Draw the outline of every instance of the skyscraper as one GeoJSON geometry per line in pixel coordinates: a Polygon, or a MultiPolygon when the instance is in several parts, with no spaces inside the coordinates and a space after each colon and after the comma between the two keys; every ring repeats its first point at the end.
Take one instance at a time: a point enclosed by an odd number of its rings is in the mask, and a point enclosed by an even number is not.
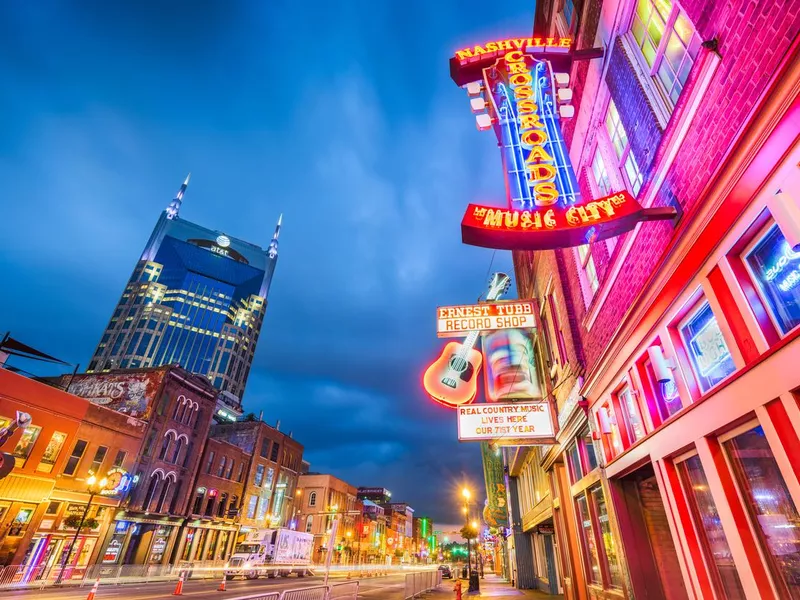
{"type": "Polygon", "coordinates": [[[278,241],[282,217],[278,221],[273,237],[267,249],[200,226],[180,218],[179,212],[189,181],[188,175],[174,199],[161,215],[119,301],[89,365],[88,372],[155,366],[178,363],[189,371],[206,376],[216,388],[241,398],[251,366],[267,304],[267,299],[278,256],[278,241]]]}

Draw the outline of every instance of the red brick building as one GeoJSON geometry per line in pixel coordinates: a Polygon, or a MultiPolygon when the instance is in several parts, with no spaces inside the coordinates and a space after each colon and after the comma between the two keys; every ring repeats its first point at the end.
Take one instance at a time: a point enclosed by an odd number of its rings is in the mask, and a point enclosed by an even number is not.
{"type": "Polygon", "coordinates": [[[46,384],[0,369],[0,417],[4,424],[13,419],[17,409],[32,415],[32,423],[23,431],[16,432],[5,446],[15,455],[17,465],[12,473],[0,482],[1,539],[0,546],[4,564],[20,565],[15,580],[53,579],[58,576],[63,561],[66,569],[63,577],[82,577],[87,566],[95,563],[100,558],[102,542],[110,528],[117,508],[127,489],[127,474],[132,470],[141,447],[146,425],[144,421],[105,408],[46,384]],[[110,473],[118,473],[119,486],[103,490],[96,487],[85,521],[96,525],[83,529],[73,545],[77,526],[66,522],[68,516],[83,516],[90,497],[89,477],[112,479],[110,473]]]}
{"type": "Polygon", "coordinates": [[[646,223],[617,238],[580,247],[514,255],[519,294],[537,301],[540,320],[535,347],[540,374],[559,412],[558,444],[548,449],[519,448],[509,455],[511,507],[518,533],[513,536],[517,584],[577,598],[782,598],[800,596],[800,395],[800,238],[800,51],[800,4],[751,1],[559,0],[537,3],[536,34],[575,37],[579,48],[604,47],[604,58],[576,63],[571,74],[576,115],[564,128],[583,197],[600,197],[625,188],[644,206],[675,206],[677,222],[646,223]]]}

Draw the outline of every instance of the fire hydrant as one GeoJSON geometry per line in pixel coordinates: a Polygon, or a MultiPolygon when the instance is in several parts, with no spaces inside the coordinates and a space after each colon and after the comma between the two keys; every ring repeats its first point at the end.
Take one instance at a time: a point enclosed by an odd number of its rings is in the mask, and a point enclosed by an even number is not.
{"type": "Polygon", "coordinates": [[[456,581],[456,582],[453,589],[454,589],[455,595],[455,600],[462,600],[462,586],[461,581],[456,581]]]}

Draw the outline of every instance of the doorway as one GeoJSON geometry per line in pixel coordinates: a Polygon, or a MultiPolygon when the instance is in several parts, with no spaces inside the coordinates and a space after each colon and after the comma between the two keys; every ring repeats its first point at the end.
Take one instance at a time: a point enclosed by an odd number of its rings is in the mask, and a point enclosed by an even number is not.
{"type": "Polygon", "coordinates": [[[626,552],[634,598],[653,600],[689,600],[671,533],[664,504],[652,464],[648,464],[618,480],[616,487],[619,491],[619,498],[622,505],[618,511],[621,532],[626,552]]]}

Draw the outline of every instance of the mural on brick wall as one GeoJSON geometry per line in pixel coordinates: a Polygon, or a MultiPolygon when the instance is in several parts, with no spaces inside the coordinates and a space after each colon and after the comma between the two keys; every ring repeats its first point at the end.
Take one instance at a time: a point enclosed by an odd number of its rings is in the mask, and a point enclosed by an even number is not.
{"type": "Polygon", "coordinates": [[[153,402],[164,378],[165,370],[157,370],[144,373],[76,375],[69,384],[68,392],[87,399],[93,403],[139,419],[146,419],[150,416],[153,402]]]}

